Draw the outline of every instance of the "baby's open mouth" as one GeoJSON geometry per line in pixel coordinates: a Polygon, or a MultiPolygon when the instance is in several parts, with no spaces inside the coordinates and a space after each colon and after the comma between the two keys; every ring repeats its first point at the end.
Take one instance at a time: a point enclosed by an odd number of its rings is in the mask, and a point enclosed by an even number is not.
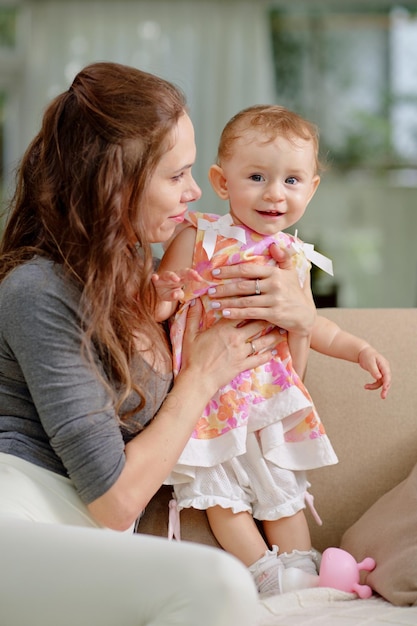
{"type": "Polygon", "coordinates": [[[279,216],[284,214],[278,211],[262,211],[260,210],[256,212],[260,213],[258,214],[269,216],[279,216]]]}

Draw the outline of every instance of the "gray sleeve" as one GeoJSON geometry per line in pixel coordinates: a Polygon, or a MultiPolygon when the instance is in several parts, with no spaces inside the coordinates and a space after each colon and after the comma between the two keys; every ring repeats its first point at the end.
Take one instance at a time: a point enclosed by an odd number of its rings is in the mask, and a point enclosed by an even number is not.
{"type": "Polygon", "coordinates": [[[81,327],[78,312],[78,292],[56,272],[50,263],[38,264],[27,264],[17,280],[10,280],[6,296],[2,300],[2,325],[4,337],[10,351],[19,364],[30,395],[43,428],[55,453],[61,460],[83,501],[89,503],[107,491],[114,483],[122,471],[125,462],[123,438],[105,388],[81,353],[81,327]]]}

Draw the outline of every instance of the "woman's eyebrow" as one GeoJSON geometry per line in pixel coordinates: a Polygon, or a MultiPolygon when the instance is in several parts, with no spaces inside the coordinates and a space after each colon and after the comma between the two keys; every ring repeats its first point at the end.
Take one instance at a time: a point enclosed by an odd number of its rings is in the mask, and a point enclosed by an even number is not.
{"type": "Polygon", "coordinates": [[[190,169],[193,167],[194,163],[193,161],[192,163],[186,164],[177,169],[174,173],[180,173],[180,172],[185,170],[190,169]]]}

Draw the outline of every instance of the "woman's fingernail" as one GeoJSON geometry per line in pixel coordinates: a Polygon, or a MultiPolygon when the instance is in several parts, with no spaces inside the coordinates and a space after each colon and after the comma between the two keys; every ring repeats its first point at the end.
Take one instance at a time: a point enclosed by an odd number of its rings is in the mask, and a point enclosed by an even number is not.
{"type": "Polygon", "coordinates": [[[212,302],[211,305],[212,308],[215,309],[219,309],[220,307],[220,303],[218,302],[212,302]]]}
{"type": "Polygon", "coordinates": [[[216,293],[216,288],[214,287],[210,287],[208,290],[208,294],[211,295],[216,293]]]}
{"type": "Polygon", "coordinates": [[[275,356],[276,354],[277,356],[277,350],[275,349],[274,348],[271,352],[271,354],[275,356]]]}
{"type": "Polygon", "coordinates": [[[190,302],[190,304],[191,308],[193,306],[195,306],[196,302],[195,298],[194,300],[193,298],[190,302]]]}
{"type": "Polygon", "coordinates": [[[226,317],[230,316],[230,311],[228,310],[224,310],[222,313],[223,316],[226,317]]]}
{"type": "Polygon", "coordinates": [[[220,269],[216,268],[212,270],[212,275],[219,275],[220,273],[220,269]]]}

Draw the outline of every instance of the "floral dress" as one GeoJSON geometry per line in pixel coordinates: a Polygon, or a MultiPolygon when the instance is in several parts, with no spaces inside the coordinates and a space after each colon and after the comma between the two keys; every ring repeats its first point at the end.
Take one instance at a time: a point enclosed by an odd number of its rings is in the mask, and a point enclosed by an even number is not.
{"type": "MultiPolygon", "coordinates": [[[[337,463],[337,458],[307,390],[293,367],[287,339],[287,332],[281,329],[281,336],[275,348],[277,353],[267,364],[242,372],[229,383],[218,390],[207,405],[168,482],[185,482],[193,477],[195,467],[212,467],[246,452],[247,433],[256,431],[265,458],[278,466],[291,470],[305,470],[337,463]]],[[[174,376],[181,369],[181,349],[188,308],[192,299],[200,298],[203,305],[201,328],[207,329],[223,316],[210,306],[212,301],[207,295],[208,287],[220,284],[212,275],[213,268],[244,262],[253,262],[259,264],[275,264],[268,250],[273,241],[283,248],[289,248],[301,283],[308,277],[311,265],[304,252],[304,244],[295,237],[282,232],[273,236],[260,235],[243,226],[234,226],[230,215],[220,215],[192,212],[186,217],[196,229],[193,265],[205,282],[193,282],[185,286],[185,298],[172,321],[170,330],[174,359],[174,376]]]]}

